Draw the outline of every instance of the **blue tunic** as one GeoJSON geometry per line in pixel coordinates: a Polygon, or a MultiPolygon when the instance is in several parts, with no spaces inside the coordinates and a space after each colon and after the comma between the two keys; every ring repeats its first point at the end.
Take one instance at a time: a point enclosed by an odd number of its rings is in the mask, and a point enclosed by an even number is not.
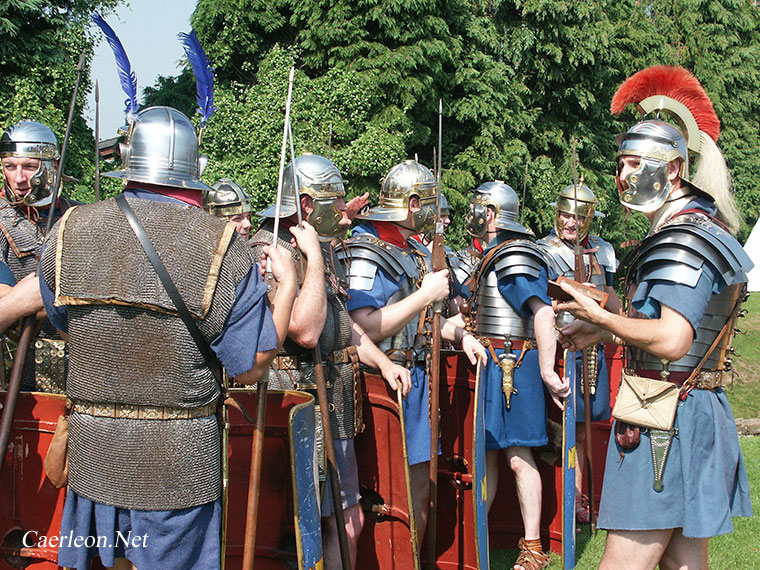
{"type": "MultiPolygon", "coordinates": [[[[732,516],[752,516],[748,479],[740,448],[733,414],[722,389],[710,390],[694,390],[678,405],[674,427],[678,429],[678,436],[673,439],[663,478],[664,489],[660,492],[653,491],[654,474],[649,435],[643,430],[640,444],[633,450],[626,450],[621,461],[622,449],[616,443],[613,431],[608,448],[598,527],[610,530],[640,530],[682,528],[684,536],[691,538],[704,538],[733,532],[732,516]]],[[[639,283],[632,301],[634,308],[649,318],[659,318],[662,304],[684,316],[696,331],[701,322],[711,295],[722,290],[722,280],[714,267],[707,263],[695,287],[654,280],[639,283]]]]}
{"type": "MultiPolygon", "coordinates": [[[[403,402],[403,407],[406,425],[406,434],[409,464],[413,465],[430,460],[430,443],[431,437],[428,410],[428,400],[429,384],[424,363],[417,363],[410,369],[412,388],[403,402]]],[[[371,290],[366,291],[351,289],[347,307],[351,311],[366,307],[377,309],[386,306],[391,296],[397,292],[406,277],[402,276],[397,282],[391,279],[383,269],[378,267],[375,279],[371,290]]],[[[377,233],[371,224],[363,224],[354,228],[354,233],[370,233],[377,237],[377,233]]]]}
{"type": "MultiPolygon", "coordinates": [[[[611,417],[610,396],[610,384],[609,373],[604,352],[604,347],[601,343],[596,346],[597,354],[597,380],[595,393],[589,395],[591,407],[591,421],[600,421],[607,420],[611,417]]],[[[569,367],[570,375],[574,382],[574,390],[576,422],[582,424],[585,420],[585,404],[582,389],[582,356],[580,352],[570,352],[567,357],[571,362],[569,367]]]]}
{"type": "MultiPolygon", "coordinates": [[[[127,557],[139,568],[217,568],[220,564],[221,509],[219,500],[191,508],[160,511],[145,511],[119,508],[94,502],[70,490],[66,499],[61,525],[61,542],[58,562],[60,566],[74,568],[89,568],[89,560],[99,555],[105,566],[112,566],[115,557],[127,557]],[[131,537],[146,535],[144,540],[125,543],[122,537],[126,537],[131,530],[131,537]],[[94,537],[94,546],[90,546],[87,537],[94,537]],[[79,541],[67,539],[80,537],[79,541]]],[[[236,298],[221,334],[210,345],[229,375],[234,376],[252,369],[257,353],[277,348],[277,333],[265,296],[267,288],[260,276],[258,267],[254,266],[236,288],[236,298]]],[[[64,332],[68,330],[68,315],[66,306],[54,307],[54,295],[39,271],[42,299],[49,318],[56,328],[64,332]]],[[[148,192],[126,190],[126,195],[161,201],[176,201],[172,198],[148,192]]]]}
{"type": "MultiPolygon", "coordinates": [[[[532,349],[525,352],[520,366],[514,370],[513,386],[517,389],[517,393],[512,394],[509,411],[506,407],[506,401],[502,388],[502,372],[497,362],[494,362],[489,350],[485,371],[485,424],[487,449],[501,449],[515,446],[528,447],[538,447],[549,443],[546,428],[546,410],[544,384],[540,373],[538,349],[532,349]]],[[[538,278],[527,275],[513,275],[498,280],[498,290],[513,309],[525,319],[533,319],[533,314],[529,305],[529,300],[534,297],[551,307],[551,301],[547,294],[548,270],[542,266],[538,278]]],[[[500,234],[483,253],[502,242],[505,236],[500,234]]],[[[519,359],[522,351],[513,349],[512,353],[519,359]]],[[[504,353],[504,349],[495,349],[497,357],[504,353]]]]}
{"type": "Polygon", "coordinates": [[[16,281],[13,273],[9,266],[4,262],[0,261],[0,284],[12,286],[16,284],[16,281]]]}

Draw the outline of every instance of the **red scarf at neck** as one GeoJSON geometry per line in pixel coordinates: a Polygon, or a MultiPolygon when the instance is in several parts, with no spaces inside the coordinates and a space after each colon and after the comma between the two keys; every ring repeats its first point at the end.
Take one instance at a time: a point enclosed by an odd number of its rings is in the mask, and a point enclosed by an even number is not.
{"type": "Polygon", "coordinates": [[[407,239],[403,237],[398,226],[391,222],[371,221],[372,225],[376,230],[380,239],[392,245],[405,249],[408,248],[407,239]]]}

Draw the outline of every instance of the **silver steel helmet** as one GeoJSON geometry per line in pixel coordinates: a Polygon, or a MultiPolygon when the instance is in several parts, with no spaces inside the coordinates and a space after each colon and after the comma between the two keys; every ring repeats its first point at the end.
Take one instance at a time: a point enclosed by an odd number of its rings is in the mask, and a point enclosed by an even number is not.
{"type": "MultiPolygon", "coordinates": [[[[300,208],[300,194],[306,194],[312,198],[313,209],[307,220],[323,238],[334,238],[347,228],[349,224],[340,225],[344,216],[342,211],[337,209],[337,199],[345,196],[344,184],[338,168],[328,159],[320,155],[306,153],[295,158],[295,173],[291,162],[286,166],[283,173],[283,183],[280,217],[289,217],[296,213],[297,203],[300,208]],[[297,193],[294,188],[294,181],[298,188],[297,193]]],[[[275,218],[276,209],[273,205],[258,213],[260,217],[275,218]]]]}
{"type": "Polygon", "coordinates": [[[567,186],[560,192],[556,205],[555,230],[557,234],[561,239],[565,239],[563,232],[563,225],[560,220],[560,213],[564,213],[579,217],[584,219],[577,232],[579,240],[583,240],[588,234],[594,218],[597,200],[590,188],[581,182],[581,184],[575,185],[572,184],[567,186]]]}
{"type": "Polygon", "coordinates": [[[444,216],[450,216],[451,211],[450,206],[444,193],[442,192],[440,197],[440,201],[441,215],[444,216]]]}
{"type": "MultiPolygon", "coordinates": [[[[51,129],[45,125],[35,121],[23,120],[7,129],[0,138],[0,159],[10,157],[39,159],[40,163],[38,170],[33,174],[29,181],[30,189],[28,193],[23,196],[23,203],[29,206],[46,206],[52,201],[52,193],[55,182],[56,168],[55,162],[59,157],[57,138],[51,129]]],[[[6,183],[6,191],[10,200],[16,201],[20,198],[15,195],[9,184],[6,183]]]]}
{"type": "Polygon", "coordinates": [[[126,144],[120,144],[123,170],[104,173],[105,176],[158,185],[206,191],[211,189],[199,179],[206,162],[206,157],[199,156],[197,136],[192,122],[181,112],[169,107],[150,107],[136,114],[130,126],[126,144]]]}
{"type": "Polygon", "coordinates": [[[338,200],[346,195],[340,172],[334,163],[323,156],[310,153],[306,153],[295,158],[295,176],[292,162],[286,169],[284,175],[283,186],[292,186],[295,180],[297,185],[299,200],[302,193],[311,197],[313,208],[307,220],[322,238],[333,238],[345,232],[350,224],[346,217],[346,223],[342,224],[345,209],[338,209],[338,200]]]}
{"type": "Polygon", "coordinates": [[[421,209],[414,213],[413,220],[414,230],[418,232],[424,232],[434,224],[436,215],[435,208],[436,204],[437,188],[435,176],[428,168],[414,160],[408,159],[393,167],[383,180],[379,200],[379,205],[371,209],[366,213],[356,217],[362,219],[382,221],[403,221],[407,218],[410,198],[415,195],[419,198],[421,209]]]}
{"type": "Polygon", "coordinates": [[[625,180],[627,188],[621,189],[620,200],[623,205],[631,209],[644,212],[654,212],[660,208],[671,191],[671,186],[667,176],[668,163],[676,159],[681,159],[680,176],[683,180],[688,181],[689,164],[687,140],[678,128],[665,121],[653,119],[641,121],[615,139],[619,147],[616,156],[636,156],[641,158],[640,167],[627,175],[625,180]]]}
{"type": "Polygon", "coordinates": [[[235,215],[248,213],[251,211],[250,198],[242,187],[230,179],[221,179],[212,186],[212,190],[205,192],[203,196],[203,209],[218,217],[227,217],[235,215]]]}
{"type": "Polygon", "coordinates": [[[504,182],[499,180],[485,183],[476,189],[470,201],[470,211],[466,218],[466,229],[473,237],[483,237],[487,231],[487,207],[493,208],[495,215],[495,227],[506,230],[532,235],[528,229],[518,223],[518,200],[516,192],[504,182]]]}

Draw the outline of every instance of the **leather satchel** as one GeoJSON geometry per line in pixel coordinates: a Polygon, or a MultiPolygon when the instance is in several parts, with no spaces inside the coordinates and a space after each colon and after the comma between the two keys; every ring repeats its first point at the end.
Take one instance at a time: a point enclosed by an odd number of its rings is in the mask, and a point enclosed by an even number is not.
{"type": "Polygon", "coordinates": [[[68,484],[68,455],[67,451],[69,415],[60,415],[57,421],[56,428],[44,460],[43,465],[46,474],[49,479],[58,489],[68,484]]]}
{"type": "Polygon", "coordinates": [[[623,371],[621,382],[617,398],[612,414],[616,420],[637,426],[668,431],[672,429],[679,399],[679,388],[670,382],[636,376],[623,371]]]}

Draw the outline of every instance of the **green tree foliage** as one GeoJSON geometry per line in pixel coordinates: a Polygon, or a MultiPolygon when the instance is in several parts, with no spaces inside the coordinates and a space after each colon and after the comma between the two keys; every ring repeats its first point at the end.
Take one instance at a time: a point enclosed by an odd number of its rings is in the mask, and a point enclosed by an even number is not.
{"type": "Polygon", "coordinates": [[[146,86],[143,91],[143,97],[140,108],[146,108],[152,106],[170,106],[184,113],[189,117],[195,113],[197,105],[196,100],[196,81],[189,63],[181,74],[175,77],[166,77],[159,75],[154,86],[146,86]]]}
{"type": "MultiPolygon", "coordinates": [[[[280,89],[265,105],[250,99],[266,92],[261,73],[276,52],[288,53],[298,69],[294,108],[296,138],[302,150],[321,152],[330,123],[334,130],[332,154],[357,188],[376,187],[390,163],[415,154],[430,167],[437,142],[437,101],[444,100],[443,160],[445,189],[452,205],[455,246],[464,244],[463,220],[471,190],[486,179],[504,179],[522,196],[525,187],[524,222],[541,236],[553,225],[551,203],[559,190],[581,175],[598,196],[600,210],[608,215],[594,229],[614,243],[643,236],[649,223],[639,214],[630,217],[619,205],[614,180],[614,137],[638,119],[632,110],[614,118],[608,111],[612,95],[624,78],[648,66],[661,63],[682,65],[696,74],[713,99],[723,123],[722,147],[733,172],[739,205],[749,222],[760,212],[760,195],[752,188],[760,157],[756,157],[759,71],[758,10],[751,0],[594,0],[438,0],[431,2],[400,0],[278,0],[273,2],[218,0],[200,0],[192,22],[217,68],[217,76],[236,106],[243,103],[281,121],[273,109],[282,109],[284,68],[277,73],[280,89]],[[337,94],[352,93],[355,86],[361,95],[354,103],[336,101],[337,94]],[[360,119],[339,115],[349,107],[361,110],[360,119]]],[[[261,164],[278,162],[280,133],[267,119],[243,116],[229,124],[223,135],[257,140],[256,155],[245,142],[234,171],[260,172],[262,188],[276,185],[276,167],[261,172],[261,164]],[[259,141],[267,136],[266,151],[259,141]]]]}
{"type": "Polygon", "coordinates": [[[94,143],[93,135],[82,116],[83,101],[89,88],[89,63],[92,59],[94,40],[88,35],[89,15],[93,10],[110,10],[117,4],[119,0],[56,0],[43,2],[38,0],[11,0],[0,4],[0,67],[3,79],[0,83],[0,124],[3,128],[23,119],[32,119],[50,125],[62,144],[70,104],[77,73],[76,68],[80,55],[84,50],[86,65],[82,78],[67,154],[65,171],[79,180],[75,188],[63,188],[67,194],[78,199],[92,199],[92,187],[94,143]]]}
{"type": "MultiPolygon", "coordinates": [[[[288,84],[288,71],[295,61],[295,51],[273,48],[262,61],[255,84],[249,86],[236,83],[218,89],[214,100],[218,110],[209,122],[203,136],[202,151],[209,156],[209,166],[203,177],[209,185],[220,178],[232,178],[252,194],[254,211],[273,203],[277,185],[284,121],[284,110],[288,84]]],[[[340,169],[352,196],[377,187],[377,173],[386,172],[404,153],[404,137],[369,122],[376,87],[361,77],[344,70],[331,70],[326,75],[313,79],[300,71],[295,74],[291,112],[296,154],[312,152],[330,156],[340,169]],[[331,124],[333,132],[331,141],[329,136],[331,124]]]]}

